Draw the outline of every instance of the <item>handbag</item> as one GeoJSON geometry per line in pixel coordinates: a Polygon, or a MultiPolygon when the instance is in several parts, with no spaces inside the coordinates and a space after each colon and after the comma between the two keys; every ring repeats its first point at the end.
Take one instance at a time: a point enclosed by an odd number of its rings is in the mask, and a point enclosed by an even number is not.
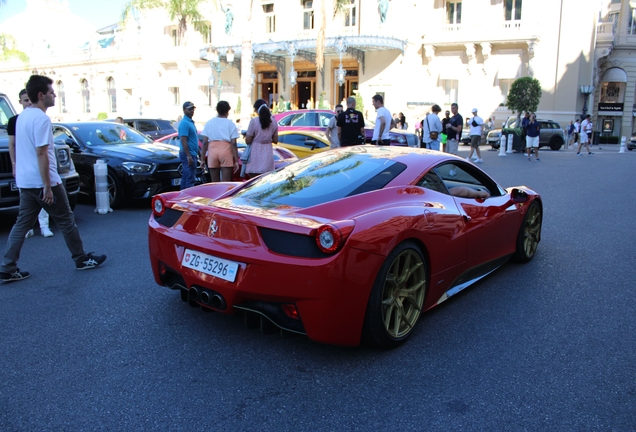
{"type": "Polygon", "coordinates": [[[247,163],[249,162],[250,158],[252,145],[250,144],[251,145],[247,145],[240,158],[242,164],[240,176],[245,178],[247,163]]]}
{"type": "Polygon", "coordinates": [[[478,125],[478,124],[474,118],[472,122],[473,123],[471,123],[473,127],[477,127],[478,125]]]}
{"type": "Polygon", "coordinates": [[[429,135],[432,141],[433,140],[437,140],[439,135],[439,132],[435,131],[430,131],[430,125],[428,121],[428,115],[426,118],[427,125],[429,129],[429,135]]]}

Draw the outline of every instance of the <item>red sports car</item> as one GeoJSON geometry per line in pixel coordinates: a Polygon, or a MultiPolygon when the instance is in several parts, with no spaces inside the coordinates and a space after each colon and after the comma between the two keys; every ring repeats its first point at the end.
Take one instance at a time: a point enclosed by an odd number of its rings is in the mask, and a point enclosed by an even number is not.
{"type": "Polygon", "coordinates": [[[363,340],[382,347],[394,347],[409,337],[422,312],[433,307],[489,274],[511,258],[524,263],[533,259],[540,239],[542,223],[542,202],[538,194],[523,186],[504,189],[475,165],[452,155],[420,149],[396,147],[358,146],[324,152],[244,183],[216,183],[155,196],[149,224],[149,248],[151,264],[157,284],[180,290],[182,299],[192,305],[228,313],[247,311],[246,324],[274,324],[284,330],[308,335],[312,340],[333,344],[356,345],[363,340]]]}

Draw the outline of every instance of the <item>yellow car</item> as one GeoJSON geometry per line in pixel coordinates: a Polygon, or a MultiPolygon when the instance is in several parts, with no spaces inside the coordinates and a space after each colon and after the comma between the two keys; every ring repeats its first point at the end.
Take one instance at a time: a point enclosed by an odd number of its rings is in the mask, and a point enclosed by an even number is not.
{"type": "Polygon", "coordinates": [[[308,131],[294,130],[292,131],[279,131],[278,136],[279,136],[278,145],[287,149],[294,153],[299,158],[304,158],[312,155],[330,150],[330,144],[324,133],[320,132],[308,131]]]}

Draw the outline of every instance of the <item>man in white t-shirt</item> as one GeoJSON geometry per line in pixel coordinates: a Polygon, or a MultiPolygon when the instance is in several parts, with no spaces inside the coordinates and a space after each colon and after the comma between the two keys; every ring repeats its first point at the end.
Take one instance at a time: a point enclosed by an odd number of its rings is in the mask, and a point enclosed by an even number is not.
{"type": "Polygon", "coordinates": [[[201,133],[203,142],[201,152],[201,161],[207,161],[207,166],[210,174],[211,182],[232,181],[232,173],[238,171],[239,165],[239,157],[236,143],[239,133],[235,123],[231,121],[228,117],[231,107],[227,101],[218,101],[216,108],[218,116],[213,118],[206,123],[201,133]]]}
{"type": "Polygon", "coordinates": [[[343,106],[344,105],[338,104],[335,108],[336,115],[330,119],[326,130],[325,134],[330,143],[330,148],[332,149],[340,147],[339,137],[338,136],[337,123],[337,119],[340,114],[344,111],[343,106]]]}
{"type": "Polygon", "coordinates": [[[590,131],[592,130],[591,115],[587,114],[586,118],[583,121],[580,126],[581,131],[580,132],[580,140],[577,151],[577,156],[581,156],[580,152],[584,144],[587,151],[590,156],[594,154],[594,153],[590,151],[589,145],[589,141],[588,130],[590,131]]]}
{"type": "Polygon", "coordinates": [[[49,77],[32,75],[26,85],[27,93],[33,105],[21,112],[16,125],[16,183],[20,191],[20,205],[17,219],[9,235],[5,252],[0,270],[0,280],[5,283],[29,278],[29,273],[20,270],[16,265],[26,234],[34,224],[42,207],[47,211],[62,233],[77,270],[92,269],[106,261],[106,255],[86,254],[75,222],[74,215],[70,207],[64,186],[58,173],[50,118],[46,114],[46,110],[54,105],[56,96],[52,86],[53,82],[49,77]]]}
{"type": "Polygon", "coordinates": [[[477,115],[478,111],[477,108],[473,108],[472,111],[473,118],[468,121],[470,130],[469,133],[471,139],[469,157],[468,155],[467,160],[472,160],[472,156],[475,151],[477,155],[475,162],[479,163],[483,162],[479,146],[480,146],[481,139],[484,122],[482,118],[477,115]]]}
{"type": "Polygon", "coordinates": [[[372,139],[372,144],[390,146],[390,132],[392,121],[392,117],[390,111],[384,107],[383,97],[377,93],[372,99],[372,103],[376,110],[377,114],[374,131],[372,139]]]}

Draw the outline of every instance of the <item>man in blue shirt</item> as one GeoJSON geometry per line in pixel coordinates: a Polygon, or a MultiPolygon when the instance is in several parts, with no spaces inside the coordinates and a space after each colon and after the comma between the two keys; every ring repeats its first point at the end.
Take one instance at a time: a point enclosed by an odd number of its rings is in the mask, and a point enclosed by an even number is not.
{"type": "Polygon", "coordinates": [[[182,173],[181,190],[194,186],[197,163],[197,158],[199,151],[197,130],[194,122],[192,118],[196,107],[192,102],[188,101],[183,104],[184,118],[180,121],[178,131],[181,142],[181,150],[179,154],[182,165],[182,173]]]}

